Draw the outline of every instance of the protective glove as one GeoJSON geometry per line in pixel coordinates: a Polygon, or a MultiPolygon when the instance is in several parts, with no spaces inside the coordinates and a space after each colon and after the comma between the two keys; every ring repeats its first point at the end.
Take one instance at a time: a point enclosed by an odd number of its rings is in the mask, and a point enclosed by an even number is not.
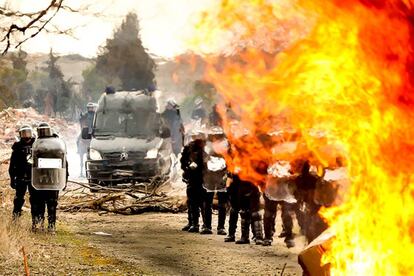
{"type": "Polygon", "coordinates": [[[12,189],[16,189],[16,181],[13,177],[10,182],[10,185],[12,189]]]}

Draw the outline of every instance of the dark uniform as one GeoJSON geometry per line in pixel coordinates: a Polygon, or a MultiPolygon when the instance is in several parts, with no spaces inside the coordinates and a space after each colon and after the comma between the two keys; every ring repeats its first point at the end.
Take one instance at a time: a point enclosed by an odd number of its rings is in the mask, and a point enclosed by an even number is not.
{"type": "Polygon", "coordinates": [[[16,193],[14,199],[13,218],[17,218],[21,215],[22,207],[25,201],[24,197],[28,188],[31,184],[32,167],[31,158],[31,152],[32,146],[35,140],[34,138],[31,138],[27,140],[22,139],[18,142],[15,142],[12,147],[12,153],[10,161],[9,172],[10,177],[11,181],[11,187],[16,190],[16,193]]]}
{"type": "Polygon", "coordinates": [[[36,232],[39,226],[43,230],[44,224],[46,207],[47,207],[48,219],[48,230],[52,232],[55,231],[56,217],[56,213],[58,202],[59,191],[49,190],[37,190],[30,186],[29,185],[30,197],[31,208],[32,214],[32,230],[36,232]]]}
{"type": "Polygon", "coordinates": [[[302,230],[309,243],[310,242],[320,235],[322,232],[328,228],[328,226],[319,215],[319,211],[322,206],[315,203],[314,199],[314,195],[317,183],[319,177],[316,175],[310,172],[310,166],[308,162],[304,162],[301,173],[296,180],[297,189],[295,193],[296,198],[300,207],[303,211],[297,213],[298,222],[302,229],[302,230]]]}
{"type": "Polygon", "coordinates": [[[297,204],[295,203],[289,203],[285,201],[276,201],[272,200],[264,194],[265,207],[264,218],[264,231],[265,237],[263,245],[269,246],[273,240],[273,236],[275,232],[275,221],[277,213],[278,204],[281,208],[281,216],[282,220],[283,232],[279,236],[280,238],[284,237],[287,247],[294,247],[294,235],[292,231],[293,225],[293,220],[292,215],[296,208],[297,204]]]}
{"type": "Polygon", "coordinates": [[[214,105],[210,114],[209,115],[209,122],[210,126],[222,126],[223,124],[223,120],[217,109],[217,105],[214,105]]]}
{"type": "Polygon", "coordinates": [[[260,210],[260,192],[258,187],[250,182],[241,180],[237,175],[233,175],[231,184],[228,188],[228,194],[230,199],[231,207],[229,222],[229,231],[228,235],[225,239],[226,242],[235,241],[235,233],[237,226],[238,214],[240,211],[241,223],[241,238],[235,243],[242,244],[250,243],[249,235],[250,225],[251,225],[253,234],[257,244],[262,244],[263,240],[262,218],[259,212],[260,210]]]}
{"type": "MultiPolygon", "coordinates": [[[[30,195],[30,199],[32,214],[32,230],[37,231],[39,227],[43,231],[45,216],[46,207],[47,208],[48,220],[48,231],[53,234],[55,233],[56,229],[56,214],[59,194],[59,190],[37,190],[32,186],[29,187],[30,195]]],[[[43,123],[39,125],[38,132],[38,139],[58,138],[58,135],[52,133],[49,126],[47,124],[43,123]]],[[[69,174],[68,173],[68,163],[66,160],[66,182],[67,182],[69,174]]],[[[65,185],[64,190],[66,187],[66,183],[65,185]]]]}
{"type": "MultiPolygon", "coordinates": [[[[204,212],[204,222],[203,229],[206,234],[211,234],[212,225],[212,209],[213,201],[215,193],[213,192],[204,192],[203,208],[204,212]]],[[[217,235],[226,235],[225,228],[226,213],[227,193],[225,192],[216,192],[218,201],[218,218],[217,235]]]]}
{"type": "Polygon", "coordinates": [[[183,171],[183,180],[187,185],[187,196],[188,218],[188,225],[182,229],[191,232],[199,232],[199,218],[205,191],[202,184],[203,178],[203,154],[205,142],[201,139],[196,139],[184,147],[181,159],[181,167],[183,171]]]}

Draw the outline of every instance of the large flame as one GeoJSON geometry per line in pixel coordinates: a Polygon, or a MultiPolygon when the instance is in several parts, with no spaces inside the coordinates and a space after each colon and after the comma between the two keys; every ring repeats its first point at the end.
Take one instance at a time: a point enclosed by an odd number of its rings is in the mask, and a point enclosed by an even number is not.
{"type": "MultiPolygon", "coordinates": [[[[331,248],[324,256],[323,261],[331,264],[331,275],[406,275],[414,273],[414,182],[411,176],[414,172],[414,92],[413,88],[414,72],[414,0],[315,0],[281,1],[251,0],[247,1],[223,0],[212,11],[206,12],[198,27],[198,36],[194,41],[202,45],[204,50],[217,43],[226,48],[227,57],[209,59],[206,77],[211,81],[251,134],[241,138],[229,137],[239,150],[234,161],[242,167],[243,177],[257,182],[262,180],[256,169],[258,162],[275,158],[260,135],[290,127],[300,134],[300,139],[321,164],[327,165],[330,161],[321,144],[340,144],[346,154],[348,170],[352,184],[342,205],[321,211],[336,234],[331,248]]],[[[227,130],[234,126],[226,119],[227,130]]],[[[221,112],[228,115],[223,106],[221,112]]],[[[292,155],[302,154],[300,150],[292,155]]]]}

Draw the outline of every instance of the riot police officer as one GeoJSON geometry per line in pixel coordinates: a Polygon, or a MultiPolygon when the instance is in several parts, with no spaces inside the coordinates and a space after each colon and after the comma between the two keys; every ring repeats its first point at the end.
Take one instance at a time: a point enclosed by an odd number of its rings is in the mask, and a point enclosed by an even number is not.
{"type": "Polygon", "coordinates": [[[227,198],[226,185],[226,175],[227,169],[226,162],[223,155],[228,151],[228,142],[222,128],[218,127],[212,127],[209,132],[207,142],[204,151],[203,187],[205,188],[203,207],[204,212],[203,221],[203,228],[201,234],[212,234],[212,205],[214,196],[216,193],[218,200],[218,220],[217,235],[226,235],[225,227],[226,211],[227,198]]]}
{"type": "Polygon", "coordinates": [[[294,246],[294,235],[292,231],[293,225],[293,214],[297,208],[297,201],[294,196],[295,186],[295,177],[291,173],[289,162],[278,161],[267,169],[268,174],[266,178],[266,185],[263,196],[265,205],[264,220],[264,228],[265,238],[263,244],[265,246],[270,246],[272,243],[275,230],[275,222],[278,206],[281,206],[281,214],[283,231],[279,236],[281,239],[283,236],[286,246],[289,248],[294,246]]]}
{"type": "Polygon", "coordinates": [[[174,99],[169,99],[166,106],[165,110],[162,114],[162,117],[170,130],[171,134],[171,139],[173,151],[177,157],[181,151],[183,146],[184,136],[184,128],[183,123],[180,112],[179,106],[174,99]]]}
{"type": "Polygon", "coordinates": [[[191,119],[194,120],[201,120],[204,124],[207,117],[207,115],[206,111],[203,106],[203,99],[199,97],[197,98],[196,98],[194,102],[195,106],[193,112],[192,110],[191,119]]]}
{"type": "Polygon", "coordinates": [[[66,156],[66,145],[57,135],[53,133],[51,127],[46,123],[40,123],[37,129],[38,137],[33,146],[33,171],[32,184],[29,188],[30,192],[30,198],[32,213],[32,230],[36,232],[40,228],[42,231],[45,217],[45,210],[47,206],[48,218],[48,233],[55,234],[56,228],[56,212],[58,201],[59,190],[66,188],[68,174],[66,156]]]}
{"type": "Polygon", "coordinates": [[[191,232],[199,232],[199,220],[200,212],[202,212],[202,206],[205,190],[202,185],[203,181],[203,154],[205,143],[204,133],[200,130],[195,129],[193,132],[191,137],[192,141],[184,147],[181,158],[181,167],[183,171],[183,180],[187,185],[187,190],[188,224],[181,230],[191,232]]]}
{"type": "Polygon", "coordinates": [[[13,218],[14,220],[21,216],[22,207],[25,201],[24,198],[29,185],[30,186],[32,174],[32,169],[31,152],[32,146],[35,140],[31,126],[26,124],[21,126],[19,130],[19,134],[20,140],[14,143],[12,147],[12,153],[10,161],[9,172],[11,182],[10,183],[11,186],[16,192],[14,199],[13,218]]]}
{"type": "Polygon", "coordinates": [[[229,182],[228,192],[230,197],[231,208],[229,222],[229,230],[228,235],[225,239],[225,242],[231,242],[235,241],[235,234],[237,226],[238,215],[240,212],[241,222],[241,238],[235,242],[237,244],[250,244],[249,232],[251,226],[255,242],[258,246],[263,243],[263,235],[262,218],[260,214],[260,196],[261,194],[259,188],[251,182],[242,180],[237,174],[230,174],[231,179],[229,182]]]}

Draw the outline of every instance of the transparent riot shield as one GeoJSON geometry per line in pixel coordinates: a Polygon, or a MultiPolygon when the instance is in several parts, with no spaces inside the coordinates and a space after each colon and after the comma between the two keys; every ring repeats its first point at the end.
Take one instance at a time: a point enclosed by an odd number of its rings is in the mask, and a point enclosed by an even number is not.
{"type": "Polygon", "coordinates": [[[32,149],[33,158],[32,177],[32,186],[38,190],[62,190],[66,184],[66,174],[67,170],[66,163],[66,145],[59,137],[49,137],[36,140],[32,149]]]}

